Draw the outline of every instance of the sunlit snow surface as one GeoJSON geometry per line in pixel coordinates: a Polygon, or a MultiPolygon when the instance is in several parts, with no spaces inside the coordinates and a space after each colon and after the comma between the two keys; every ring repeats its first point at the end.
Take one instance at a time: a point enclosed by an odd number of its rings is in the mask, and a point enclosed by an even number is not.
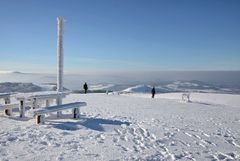
{"type": "MultiPolygon", "coordinates": [[[[172,93],[170,94],[158,94],[155,99],[151,99],[149,94],[126,94],[122,95],[90,94],[70,94],[63,102],[85,101],[89,105],[81,108],[81,119],[77,120],[70,119],[70,111],[65,112],[66,115],[61,119],[57,119],[54,114],[47,117],[45,125],[36,125],[35,120],[29,117],[20,120],[17,116],[9,118],[0,113],[0,160],[27,160],[31,161],[48,160],[108,160],[207,160],[240,160],[240,95],[195,93],[190,95],[191,103],[187,103],[181,102],[181,93],[172,93]]],[[[14,115],[19,114],[15,110],[14,115]]]]}

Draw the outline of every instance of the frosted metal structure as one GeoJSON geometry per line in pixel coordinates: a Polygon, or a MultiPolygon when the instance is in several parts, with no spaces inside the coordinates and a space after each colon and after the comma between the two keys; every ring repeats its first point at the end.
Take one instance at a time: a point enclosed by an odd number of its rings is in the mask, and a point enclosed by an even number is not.
{"type": "Polygon", "coordinates": [[[64,19],[62,17],[58,17],[57,19],[58,25],[58,34],[57,49],[57,53],[58,67],[57,84],[57,90],[58,92],[62,92],[63,90],[63,58],[64,60],[63,53],[63,35],[64,19]]]}
{"type": "MultiPolygon", "coordinates": [[[[63,90],[63,63],[64,59],[63,54],[63,33],[64,23],[64,19],[62,17],[58,17],[57,19],[58,27],[58,32],[57,49],[57,55],[58,65],[57,84],[57,92],[62,92],[63,90]]],[[[56,103],[58,104],[56,105],[61,105],[62,103],[62,98],[63,97],[59,96],[56,103]]],[[[61,112],[57,112],[57,116],[59,117],[61,116],[61,112]]]]}

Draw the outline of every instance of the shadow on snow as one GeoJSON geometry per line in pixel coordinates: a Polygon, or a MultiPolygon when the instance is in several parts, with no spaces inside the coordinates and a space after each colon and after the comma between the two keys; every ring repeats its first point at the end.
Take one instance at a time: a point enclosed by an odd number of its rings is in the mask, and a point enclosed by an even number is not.
{"type": "Polygon", "coordinates": [[[119,126],[124,124],[125,125],[129,126],[130,124],[130,122],[124,121],[115,120],[99,118],[81,118],[79,121],[75,122],[63,122],[49,121],[52,125],[53,127],[58,129],[65,130],[75,131],[80,129],[81,127],[79,126],[83,126],[89,129],[102,132],[105,131],[104,127],[103,127],[104,125],[119,126]]]}

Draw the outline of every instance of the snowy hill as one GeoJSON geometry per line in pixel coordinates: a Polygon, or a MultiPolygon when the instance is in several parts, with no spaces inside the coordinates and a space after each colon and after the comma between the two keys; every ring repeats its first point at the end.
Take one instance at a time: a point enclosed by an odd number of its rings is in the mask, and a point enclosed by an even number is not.
{"type": "Polygon", "coordinates": [[[130,93],[135,93],[133,92],[138,93],[147,93],[151,92],[152,87],[149,85],[136,85],[138,86],[131,87],[124,90],[123,91],[123,92],[130,93]]]}
{"type": "Polygon", "coordinates": [[[46,125],[36,125],[34,119],[28,115],[23,119],[19,119],[17,110],[14,111],[14,117],[6,117],[0,112],[0,160],[26,161],[37,160],[52,160],[63,161],[86,160],[94,161],[97,160],[157,160],[161,161],[190,160],[240,160],[240,99],[240,95],[196,93],[191,94],[192,103],[185,103],[180,101],[181,97],[180,93],[157,94],[155,99],[151,99],[149,94],[136,94],[118,95],[94,94],[72,94],[62,101],[68,103],[81,100],[87,102],[87,106],[80,109],[81,113],[81,119],[71,119],[71,110],[64,112],[65,116],[57,120],[56,113],[46,117],[46,125]]]}
{"type": "Polygon", "coordinates": [[[21,72],[15,71],[0,71],[0,74],[21,74],[21,72]]]}
{"type": "Polygon", "coordinates": [[[111,88],[114,87],[114,84],[93,84],[95,85],[90,85],[89,89],[92,90],[106,90],[111,88]]]}
{"type": "Polygon", "coordinates": [[[32,92],[43,91],[44,89],[32,83],[14,83],[6,82],[4,83],[0,83],[0,93],[16,92],[32,92]]]}

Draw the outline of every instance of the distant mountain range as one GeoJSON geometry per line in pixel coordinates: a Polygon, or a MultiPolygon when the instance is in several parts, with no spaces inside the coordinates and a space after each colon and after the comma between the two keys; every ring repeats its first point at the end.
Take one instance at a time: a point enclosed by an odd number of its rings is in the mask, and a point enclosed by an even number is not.
{"type": "Polygon", "coordinates": [[[16,71],[0,71],[0,74],[23,74],[23,73],[16,71]]]}
{"type": "MultiPolygon", "coordinates": [[[[158,72],[132,73],[128,72],[124,73],[99,73],[77,74],[64,74],[64,86],[68,89],[73,90],[82,91],[83,86],[84,82],[87,82],[89,86],[89,90],[93,92],[103,92],[107,90],[109,91],[128,92],[138,92],[145,93],[151,91],[153,85],[158,93],[179,92],[187,91],[196,92],[240,93],[240,71],[222,71],[203,72],[199,71],[193,72],[189,72],[158,72]]],[[[58,74],[48,74],[26,73],[21,72],[17,71],[0,71],[0,83],[6,83],[4,82],[15,83],[20,83],[18,84],[2,84],[0,92],[5,91],[17,91],[22,90],[31,84],[24,84],[27,86],[23,86],[24,83],[30,83],[39,87],[39,89],[35,88],[34,90],[55,90],[52,88],[56,88],[57,77],[55,76],[58,74]]],[[[31,91],[31,87],[27,91],[31,91]]]]}
{"type": "MultiPolygon", "coordinates": [[[[160,83],[155,85],[156,92],[159,93],[183,92],[190,92],[211,93],[225,93],[240,94],[240,89],[238,88],[228,88],[221,86],[214,85],[199,81],[195,80],[191,81],[178,81],[166,82],[160,83]]],[[[150,93],[153,87],[153,86],[145,84],[137,85],[129,85],[123,84],[125,85],[117,84],[92,84],[90,85],[89,86],[89,92],[94,93],[103,93],[107,91],[112,92],[110,91],[114,91],[122,93],[150,93]]],[[[3,82],[5,83],[0,83],[0,93],[11,92],[26,92],[47,91],[51,91],[56,90],[56,84],[54,83],[35,84],[31,83],[23,83],[3,82]]],[[[72,90],[76,93],[82,93],[83,89],[79,89],[72,90]]],[[[66,88],[63,89],[67,90],[66,88]]]]}
{"type": "Polygon", "coordinates": [[[43,91],[43,88],[40,87],[32,83],[17,83],[3,82],[5,83],[0,83],[0,93],[18,92],[32,92],[43,91]]]}
{"type": "MultiPolygon", "coordinates": [[[[155,88],[157,93],[162,93],[181,92],[192,92],[211,93],[231,93],[240,94],[240,89],[238,88],[229,88],[222,86],[215,85],[199,81],[195,80],[191,80],[193,81],[172,81],[155,84],[155,88]]],[[[141,84],[139,85],[112,85],[108,87],[107,85],[102,85],[102,90],[117,91],[121,92],[122,93],[150,93],[153,87],[152,85],[145,84],[141,84]]]]}
{"type": "MultiPolygon", "coordinates": [[[[161,93],[180,92],[192,92],[211,93],[240,93],[240,89],[235,89],[225,88],[213,85],[198,81],[194,80],[192,81],[175,81],[166,83],[162,83],[155,86],[155,89],[157,93],[161,93]]],[[[130,87],[122,91],[122,92],[129,93],[150,93],[153,87],[154,86],[146,85],[135,85],[137,86],[130,87]]]]}
{"type": "MultiPolygon", "coordinates": [[[[38,84],[38,85],[31,83],[25,83],[7,82],[3,82],[5,83],[0,83],[0,93],[18,92],[29,93],[27,92],[31,92],[48,91],[56,91],[56,84],[47,83],[45,84],[38,84]]],[[[64,88],[64,90],[69,90],[65,88],[64,88]]]]}

